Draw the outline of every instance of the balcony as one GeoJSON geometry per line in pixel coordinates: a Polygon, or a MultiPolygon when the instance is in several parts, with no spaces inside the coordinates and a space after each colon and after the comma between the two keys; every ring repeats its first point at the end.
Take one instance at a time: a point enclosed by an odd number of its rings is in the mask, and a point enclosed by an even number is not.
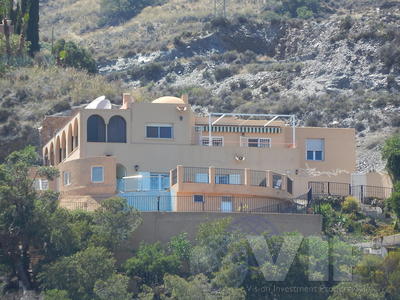
{"type": "Polygon", "coordinates": [[[170,187],[170,179],[168,174],[161,174],[147,173],[148,175],[139,174],[131,176],[127,176],[121,179],[117,179],[117,191],[121,193],[136,192],[148,192],[167,191],[170,187]]]}
{"type": "Polygon", "coordinates": [[[189,167],[179,166],[170,172],[171,180],[171,190],[175,192],[201,193],[216,194],[224,194],[247,195],[286,199],[292,194],[293,186],[292,180],[286,176],[272,171],[262,171],[246,169],[232,169],[209,167],[210,168],[200,167],[189,167]]]}

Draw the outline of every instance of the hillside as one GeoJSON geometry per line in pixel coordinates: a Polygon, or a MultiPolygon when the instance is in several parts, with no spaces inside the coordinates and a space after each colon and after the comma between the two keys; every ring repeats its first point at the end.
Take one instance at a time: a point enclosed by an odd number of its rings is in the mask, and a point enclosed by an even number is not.
{"type": "MultiPolygon", "coordinates": [[[[292,113],[297,115],[301,125],[341,127],[357,127],[359,170],[382,169],[379,151],[383,139],[400,126],[399,108],[400,66],[400,1],[320,1],[320,8],[313,18],[305,19],[277,15],[272,12],[275,1],[270,1],[266,4],[259,2],[230,1],[227,6],[228,19],[213,18],[213,4],[206,0],[191,1],[175,0],[166,1],[145,8],[133,18],[113,26],[99,26],[102,15],[99,0],[41,1],[41,41],[51,41],[52,28],[56,39],[63,38],[74,41],[90,49],[98,60],[100,73],[111,84],[133,92],[138,99],[146,100],[166,94],[189,93],[191,102],[200,109],[207,108],[214,111],[267,112],[292,113]]],[[[80,102],[91,100],[80,96],[80,102]]]]}

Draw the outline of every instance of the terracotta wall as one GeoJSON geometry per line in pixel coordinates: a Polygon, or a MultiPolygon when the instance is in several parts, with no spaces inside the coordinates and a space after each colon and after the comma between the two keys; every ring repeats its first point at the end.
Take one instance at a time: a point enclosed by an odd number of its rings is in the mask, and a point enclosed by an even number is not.
{"type": "Polygon", "coordinates": [[[58,165],[58,169],[60,170],[60,191],[62,196],[67,195],[112,195],[116,193],[116,159],[113,157],[91,157],[91,158],[71,160],[58,165]],[[104,182],[100,183],[93,183],[91,180],[91,166],[104,166],[104,182]],[[71,185],[64,185],[63,178],[65,172],[70,172],[71,176],[71,185]]]}

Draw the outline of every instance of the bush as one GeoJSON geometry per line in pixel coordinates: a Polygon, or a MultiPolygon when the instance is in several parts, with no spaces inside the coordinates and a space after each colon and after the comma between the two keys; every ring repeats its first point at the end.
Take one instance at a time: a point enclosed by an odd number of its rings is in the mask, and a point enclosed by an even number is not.
{"type": "Polygon", "coordinates": [[[63,39],[56,41],[53,50],[53,52],[56,57],[58,65],[65,67],[73,67],[79,69],[88,71],[90,73],[97,73],[97,67],[96,62],[93,58],[90,52],[85,49],[78,46],[73,42],[69,41],[67,42],[63,39]]]}
{"type": "Polygon", "coordinates": [[[178,274],[181,264],[181,263],[177,255],[173,254],[170,255],[165,252],[160,243],[148,244],[141,243],[135,256],[127,260],[125,264],[125,268],[129,276],[136,276],[140,277],[143,283],[152,285],[161,283],[165,274],[178,274]]]}
{"type": "Polygon", "coordinates": [[[367,234],[374,234],[376,229],[373,225],[366,223],[362,225],[362,233],[367,234]]]}
{"type": "Polygon", "coordinates": [[[137,80],[141,80],[146,82],[149,81],[156,81],[160,80],[165,72],[164,68],[161,64],[156,62],[153,62],[140,67],[134,67],[127,73],[132,76],[132,79],[137,80]]]}
{"type": "Polygon", "coordinates": [[[320,11],[320,0],[282,0],[280,5],[274,11],[282,15],[288,15],[294,18],[298,17],[301,18],[309,18],[320,11]]]}
{"type": "Polygon", "coordinates": [[[63,290],[51,289],[53,290],[48,290],[43,293],[43,300],[70,300],[69,296],[67,291],[63,290]]]}
{"type": "Polygon", "coordinates": [[[142,11],[145,7],[149,6],[162,4],[162,0],[100,0],[100,12],[102,16],[99,22],[98,26],[113,25],[117,25],[133,17],[142,11]]]}
{"type": "Polygon", "coordinates": [[[349,196],[347,197],[346,197],[344,202],[342,204],[342,211],[346,213],[354,213],[358,212],[359,208],[359,205],[358,200],[353,197],[349,196]]]}
{"type": "Polygon", "coordinates": [[[355,128],[357,132],[360,132],[366,129],[364,124],[362,122],[358,122],[355,124],[355,128]]]}
{"type": "Polygon", "coordinates": [[[313,17],[313,12],[306,7],[304,6],[297,8],[296,13],[298,18],[304,19],[308,19],[312,17],[313,17]]]}
{"type": "Polygon", "coordinates": [[[226,78],[230,77],[234,74],[230,68],[222,67],[218,68],[216,68],[214,72],[214,76],[217,81],[221,81],[225,79],[226,78]]]}
{"type": "Polygon", "coordinates": [[[399,39],[394,41],[390,42],[383,46],[380,51],[379,54],[381,60],[387,68],[390,68],[394,66],[396,67],[400,67],[400,43],[399,39]]]}
{"type": "Polygon", "coordinates": [[[339,26],[341,31],[344,32],[348,32],[351,28],[352,27],[354,22],[351,16],[347,15],[344,19],[342,19],[339,26]]]}

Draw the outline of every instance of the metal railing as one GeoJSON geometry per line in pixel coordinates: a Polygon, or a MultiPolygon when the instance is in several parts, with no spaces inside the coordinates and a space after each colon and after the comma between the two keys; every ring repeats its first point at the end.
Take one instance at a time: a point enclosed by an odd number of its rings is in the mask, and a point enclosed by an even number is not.
{"type": "Polygon", "coordinates": [[[198,194],[200,195],[182,196],[134,196],[122,196],[127,199],[128,205],[134,207],[140,211],[187,212],[223,212],[227,213],[231,212],[254,213],[298,213],[302,214],[307,213],[306,206],[289,201],[270,199],[263,197],[248,197],[226,196],[209,196],[198,194]]]}
{"type": "Polygon", "coordinates": [[[329,182],[309,182],[309,187],[311,192],[312,198],[326,195],[331,196],[352,196],[358,199],[363,203],[367,203],[372,199],[379,199],[383,200],[389,198],[393,192],[393,188],[375,186],[361,185],[353,186],[350,184],[345,183],[329,182]]]}
{"type": "Polygon", "coordinates": [[[234,169],[216,168],[215,171],[215,183],[218,184],[225,184],[240,185],[244,185],[244,180],[245,174],[243,169],[234,169]]]}
{"type": "Polygon", "coordinates": [[[252,170],[250,171],[251,185],[253,186],[257,186],[266,187],[267,185],[267,175],[266,171],[256,171],[252,170]]]}
{"type": "Polygon", "coordinates": [[[183,178],[183,182],[186,183],[209,183],[209,168],[201,167],[184,167],[183,170],[184,171],[183,178]]]}
{"type": "Polygon", "coordinates": [[[379,199],[383,200],[389,198],[391,195],[394,189],[385,187],[373,186],[360,185],[358,186],[353,186],[352,189],[352,195],[361,201],[361,203],[368,204],[370,204],[371,200],[375,199],[379,199]]]}
{"type": "Polygon", "coordinates": [[[327,195],[342,196],[346,196],[351,195],[351,185],[346,183],[328,182],[309,182],[309,186],[312,190],[313,195],[327,195]]]}

